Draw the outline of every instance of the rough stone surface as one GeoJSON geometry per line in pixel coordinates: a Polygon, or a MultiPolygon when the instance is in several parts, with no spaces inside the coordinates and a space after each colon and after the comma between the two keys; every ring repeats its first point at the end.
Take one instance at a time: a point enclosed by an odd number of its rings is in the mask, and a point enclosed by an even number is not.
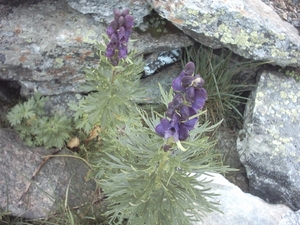
{"type": "Polygon", "coordinates": [[[299,225],[300,223],[300,212],[299,210],[296,212],[292,212],[285,214],[281,220],[280,221],[278,225],[299,225]]]}
{"type": "MultiPolygon", "coordinates": [[[[69,7],[67,3],[63,1],[52,1],[42,0],[34,4],[25,3],[15,7],[11,7],[6,14],[2,15],[0,25],[0,79],[5,80],[17,80],[21,86],[21,95],[27,97],[38,91],[43,95],[55,95],[75,93],[80,92],[79,84],[84,82],[83,72],[82,68],[87,67],[96,66],[98,62],[98,58],[94,50],[97,42],[103,43],[102,34],[106,33],[106,25],[95,21],[91,15],[85,15],[69,7]]],[[[189,45],[193,43],[188,37],[181,32],[166,34],[158,38],[153,37],[147,33],[134,32],[132,36],[136,41],[130,43],[129,49],[134,50],[141,54],[150,53],[156,51],[162,51],[189,45]]]]}
{"type": "Polygon", "coordinates": [[[98,21],[104,21],[109,24],[113,15],[113,10],[116,9],[122,10],[128,8],[126,9],[130,9],[135,19],[135,26],[137,26],[142,23],[143,23],[143,19],[146,15],[150,13],[151,9],[151,5],[145,0],[127,0],[117,1],[97,0],[67,0],[68,4],[73,8],[84,14],[90,14],[98,21]]]}
{"type": "MultiPolygon", "coordinates": [[[[82,161],[78,159],[67,157],[60,157],[50,158],[32,180],[32,177],[44,160],[43,156],[49,155],[56,149],[46,149],[41,147],[31,148],[25,145],[18,137],[15,132],[8,129],[0,129],[0,207],[4,210],[10,211],[12,216],[21,216],[27,218],[46,218],[50,213],[54,213],[56,208],[60,204],[64,203],[65,199],[68,199],[68,206],[73,207],[80,206],[84,207],[85,203],[90,206],[92,202],[98,200],[95,194],[96,184],[92,181],[85,182],[84,178],[88,170],[87,165],[82,161]],[[31,185],[26,193],[26,189],[31,182],[31,185]]],[[[65,154],[72,155],[69,151],[64,150],[59,154],[65,154]]]]}
{"type": "Polygon", "coordinates": [[[262,60],[273,61],[276,65],[285,66],[289,65],[294,66],[300,65],[300,37],[296,28],[287,22],[283,20],[268,6],[259,0],[230,0],[226,1],[218,0],[211,1],[177,0],[148,0],[156,11],[163,17],[170,21],[179,28],[199,42],[212,48],[226,47],[238,54],[247,58],[252,58],[256,60],[262,60]]]}
{"type": "MultiPolygon", "coordinates": [[[[221,195],[216,197],[212,199],[220,204],[219,209],[224,213],[217,212],[213,212],[209,213],[206,217],[204,217],[202,222],[194,222],[193,225],[263,225],[278,225],[282,218],[282,216],[288,213],[293,213],[291,209],[283,205],[275,205],[269,204],[257,197],[247,193],[242,192],[239,188],[225,179],[222,175],[218,174],[209,174],[209,176],[204,175],[199,178],[207,178],[207,180],[214,180],[206,186],[210,187],[212,192],[216,193],[221,195]]],[[[296,225],[296,223],[292,223],[288,225],[296,225]]]]}
{"type": "Polygon", "coordinates": [[[285,77],[280,73],[263,72],[260,77],[256,91],[252,95],[245,112],[244,129],[240,132],[237,144],[241,162],[245,165],[249,179],[250,193],[259,196],[267,201],[271,203],[282,203],[287,205],[294,210],[300,210],[300,145],[300,136],[299,132],[300,128],[300,84],[292,78],[285,77]]]}

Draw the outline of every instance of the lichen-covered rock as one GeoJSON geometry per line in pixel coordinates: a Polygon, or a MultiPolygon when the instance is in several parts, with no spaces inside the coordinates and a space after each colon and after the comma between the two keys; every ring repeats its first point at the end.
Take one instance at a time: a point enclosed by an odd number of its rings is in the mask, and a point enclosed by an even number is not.
{"type": "Polygon", "coordinates": [[[150,13],[152,9],[150,4],[145,0],[126,0],[118,1],[96,0],[87,0],[83,1],[79,0],[67,0],[68,4],[73,8],[84,14],[90,14],[98,21],[103,21],[108,23],[112,20],[113,14],[113,9],[130,9],[135,20],[135,26],[137,26],[143,22],[143,17],[150,13]]]}
{"type": "Polygon", "coordinates": [[[148,0],[156,11],[163,17],[170,21],[179,28],[199,42],[212,48],[226,47],[230,49],[234,52],[244,57],[258,60],[271,61],[275,64],[282,66],[300,66],[300,37],[296,28],[282,19],[268,6],[259,0],[233,0],[223,1],[219,0],[209,1],[177,0],[148,0]]]}
{"type": "Polygon", "coordinates": [[[237,144],[241,162],[245,165],[249,182],[249,188],[251,193],[260,197],[271,203],[284,203],[294,210],[300,209],[300,143],[300,83],[291,78],[286,77],[282,74],[269,72],[263,72],[260,77],[256,91],[252,93],[251,98],[246,108],[245,114],[244,129],[240,132],[237,144]]]}
{"type": "Polygon", "coordinates": [[[84,181],[89,168],[82,160],[64,156],[58,157],[61,154],[73,156],[69,151],[63,150],[55,157],[49,159],[41,168],[38,173],[38,169],[42,164],[44,160],[43,156],[51,155],[57,149],[46,149],[42,147],[31,148],[27,146],[19,139],[17,134],[13,131],[8,129],[0,129],[0,206],[2,210],[7,210],[14,216],[21,216],[25,218],[46,218],[49,214],[53,214],[59,205],[65,202],[71,207],[91,207],[92,203],[98,201],[101,197],[95,192],[96,188],[95,182],[91,181],[84,181]]]}

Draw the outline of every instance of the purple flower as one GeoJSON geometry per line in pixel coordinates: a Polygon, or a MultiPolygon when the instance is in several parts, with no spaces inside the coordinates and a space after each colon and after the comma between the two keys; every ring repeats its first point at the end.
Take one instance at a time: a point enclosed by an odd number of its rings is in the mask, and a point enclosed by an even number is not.
{"type": "Polygon", "coordinates": [[[120,45],[119,50],[119,56],[118,54],[119,58],[120,59],[125,58],[127,55],[128,54],[127,50],[127,46],[125,45],[120,45]]]}
{"type": "Polygon", "coordinates": [[[118,10],[114,10],[114,19],[110,24],[106,31],[106,32],[110,39],[110,41],[107,46],[106,53],[106,55],[112,63],[114,65],[118,65],[119,60],[126,57],[128,54],[127,43],[128,45],[129,38],[132,32],[132,28],[134,24],[134,19],[130,14],[129,16],[129,11],[130,10],[126,9],[122,11],[118,10]]]}
{"type": "Polygon", "coordinates": [[[192,103],[192,108],[196,110],[197,111],[201,110],[203,107],[207,98],[207,93],[205,89],[203,88],[199,89],[195,89],[195,94],[194,101],[192,103]]]}
{"type": "MultiPolygon", "coordinates": [[[[172,87],[175,93],[172,102],[169,103],[166,114],[167,118],[163,118],[160,122],[155,129],[156,133],[161,136],[166,140],[173,139],[179,147],[183,150],[184,148],[180,145],[179,141],[186,140],[189,135],[189,131],[193,129],[198,121],[198,117],[190,118],[198,113],[203,107],[207,98],[207,94],[203,86],[205,81],[198,75],[194,76],[195,68],[194,63],[190,62],[186,64],[185,68],[178,77],[174,79],[172,83],[172,87]]],[[[168,147],[163,149],[169,149],[170,147],[169,142],[167,142],[168,147]]]]}
{"type": "Polygon", "coordinates": [[[172,138],[176,143],[179,139],[181,141],[186,139],[189,135],[188,132],[193,129],[195,125],[197,122],[197,118],[195,118],[186,122],[182,123],[180,121],[180,117],[176,114],[175,113],[173,117],[170,121],[166,118],[162,119],[160,123],[156,126],[155,130],[157,134],[163,137],[167,140],[167,139],[172,138]]]}

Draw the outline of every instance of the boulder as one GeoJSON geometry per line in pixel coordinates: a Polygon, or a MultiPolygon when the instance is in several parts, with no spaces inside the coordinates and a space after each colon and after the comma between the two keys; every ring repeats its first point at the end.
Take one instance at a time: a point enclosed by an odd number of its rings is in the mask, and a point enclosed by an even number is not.
{"type": "Polygon", "coordinates": [[[244,128],[240,131],[237,146],[241,161],[244,165],[246,169],[249,182],[250,193],[254,195],[258,196],[271,203],[280,203],[288,205],[292,210],[300,210],[300,166],[299,162],[300,156],[300,118],[299,114],[300,110],[300,84],[290,77],[286,77],[282,74],[274,72],[268,72],[264,71],[261,75],[256,89],[252,94],[246,108],[245,113],[244,128]]]}
{"type": "MultiPolygon", "coordinates": [[[[107,24],[98,22],[89,14],[83,14],[73,9],[65,1],[54,1],[41,0],[36,3],[26,3],[16,6],[12,6],[9,9],[5,8],[6,14],[3,13],[0,25],[1,29],[0,34],[0,80],[18,81],[21,86],[21,95],[26,98],[38,91],[43,95],[47,96],[80,93],[80,85],[84,80],[84,75],[83,68],[88,67],[97,66],[99,59],[95,52],[96,43],[104,43],[102,36],[106,31],[107,24]]],[[[129,50],[136,50],[138,54],[144,54],[156,51],[164,51],[170,49],[191,45],[193,42],[178,29],[176,32],[168,33],[156,38],[147,33],[134,31],[132,35],[134,42],[130,42],[129,50]]],[[[101,13],[111,15],[112,11],[106,13],[104,9],[101,13]]]]}
{"type": "Polygon", "coordinates": [[[73,8],[84,14],[91,14],[96,21],[102,21],[106,23],[110,23],[112,19],[113,15],[113,9],[130,9],[135,19],[135,27],[143,23],[143,18],[148,14],[149,14],[152,9],[150,4],[145,0],[128,0],[118,1],[96,0],[83,0],[85,1],[77,0],[66,0],[69,5],[73,8]]]}
{"type": "Polygon", "coordinates": [[[51,155],[57,149],[46,149],[42,147],[31,148],[27,146],[19,139],[17,134],[12,130],[1,128],[0,131],[0,204],[1,210],[10,211],[11,215],[26,218],[47,218],[48,215],[55,213],[59,206],[66,203],[68,207],[90,207],[94,202],[98,202],[102,197],[95,192],[96,186],[95,181],[85,181],[85,177],[89,169],[87,165],[82,160],[61,155],[73,155],[69,150],[61,150],[57,156],[50,159],[43,164],[45,159],[44,156],[51,155]]]}
{"type": "Polygon", "coordinates": [[[256,60],[270,61],[281,66],[300,66],[300,37],[296,28],[292,25],[282,19],[268,6],[259,0],[232,0],[224,1],[220,0],[208,1],[178,0],[148,0],[154,9],[163,17],[170,21],[176,26],[192,37],[197,41],[212,48],[217,48],[226,47],[238,54],[246,58],[250,58],[256,60]]]}
{"type": "MultiPolygon", "coordinates": [[[[193,225],[262,225],[278,225],[282,219],[283,216],[289,213],[293,215],[294,212],[286,206],[281,204],[275,205],[267,203],[261,199],[248,193],[245,193],[235,185],[231,183],[227,180],[220,174],[208,173],[208,175],[203,175],[198,179],[203,179],[212,180],[212,182],[207,184],[207,187],[211,188],[211,192],[218,194],[220,194],[212,199],[219,204],[219,208],[223,213],[215,211],[208,214],[203,220],[198,222],[194,222],[193,225]]],[[[288,225],[297,225],[297,223],[291,223],[288,225]]]]}

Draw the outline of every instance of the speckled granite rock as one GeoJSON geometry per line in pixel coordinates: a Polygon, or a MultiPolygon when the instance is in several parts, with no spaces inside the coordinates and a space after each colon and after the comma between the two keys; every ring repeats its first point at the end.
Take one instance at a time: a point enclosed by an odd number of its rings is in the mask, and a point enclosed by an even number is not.
{"type": "MultiPolygon", "coordinates": [[[[204,217],[202,222],[194,222],[193,225],[278,225],[280,222],[283,216],[289,213],[293,214],[292,210],[285,206],[280,204],[276,205],[269,204],[259,198],[248,193],[244,193],[236,186],[225,179],[222,175],[218,174],[209,174],[209,176],[204,175],[200,177],[201,179],[205,178],[213,181],[206,186],[212,189],[210,191],[221,195],[214,197],[213,200],[219,202],[219,209],[224,213],[217,212],[213,212],[209,213],[206,217],[204,217]]],[[[291,223],[288,225],[297,225],[297,223],[291,223]]]]}
{"type": "Polygon", "coordinates": [[[244,125],[244,129],[240,132],[237,144],[241,162],[245,165],[249,182],[250,193],[259,196],[267,201],[271,203],[284,203],[294,210],[300,210],[300,139],[300,83],[291,78],[285,77],[280,73],[263,72],[260,77],[257,89],[252,95],[250,100],[246,108],[244,125]]]}
{"type": "Polygon", "coordinates": [[[143,21],[143,17],[151,12],[151,5],[145,0],[127,0],[117,1],[97,0],[66,0],[71,7],[75,9],[84,14],[90,14],[98,21],[104,21],[108,24],[113,16],[113,9],[123,9],[127,8],[131,10],[133,15],[135,19],[135,27],[144,22],[143,21]]]}
{"type": "MultiPolygon", "coordinates": [[[[27,97],[38,91],[43,95],[52,95],[71,94],[80,92],[79,84],[84,83],[84,74],[82,68],[87,67],[96,66],[98,62],[98,58],[94,51],[95,46],[97,42],[103,43],[102,34],[106,32],[106,24],[95,21],[91,15],[87,14],[85,15],[73,9],[65,1],[55,1],[39,0],[36,4],[30,3],[19,4],[19,6],[6,9],[7,13],[0,15],[0,80],[15,80],[19,82],[21,86],[21,95],[27,97]]],[[[156,38],[147,33],[140,33],[134,32],[132,38],[136,42],[130,42],[129,49],[134,50],[142,54],[176,48],[184,46],[191,45],[192,41],[181,32],[169,33],[156,38]]]]}
{"type": "Polygon", "coordinates": [[[163,17],[166,18],[197,41],[212,48],[226,47],[230,49],[234,52],[246,58],[252,58],[256,60],[271,60],[276,64],[282,66],[300,66],[300,37],[297,29],[287,22],[283,20],[268,6],[259,0],[229,0],[225,1],[221,0],[208,1],[180,0],[148,0],[156,11],[163,17]]]}
{"type": "MultiPolygon", "coordinates": [[[[4,210],[10,211],[12,216],[21,216],[25,218],[46,218],[49,214],[54,213],[58,206],[64,202],[67,195],[68,198],[68,206],[73,207],[77,206],[86,207],[91,206],[92,202],[99,200],[99,196],[95,194],[96,184],[92,181],[85,182],[84,178],[88,170],[87,165],[82,161],[78,159],[65,157],[60,157],[50,158],[32,180],[31,179],[35,172],[44,160],[43,156],[49,155],[57,149],[46,149],[41,147],[31,148],[25,145],[18,137],[14,131],[7,129],[0,129],[0,207],[4,210]],[[26,193],[26,190],[31,181],[31,185],[26,193]],[[66,191],[69,185],[68,197],[66,191]]],[[[66,154],[71,155],[70,151],[64,150],[58,154],[66,154]]]]}

